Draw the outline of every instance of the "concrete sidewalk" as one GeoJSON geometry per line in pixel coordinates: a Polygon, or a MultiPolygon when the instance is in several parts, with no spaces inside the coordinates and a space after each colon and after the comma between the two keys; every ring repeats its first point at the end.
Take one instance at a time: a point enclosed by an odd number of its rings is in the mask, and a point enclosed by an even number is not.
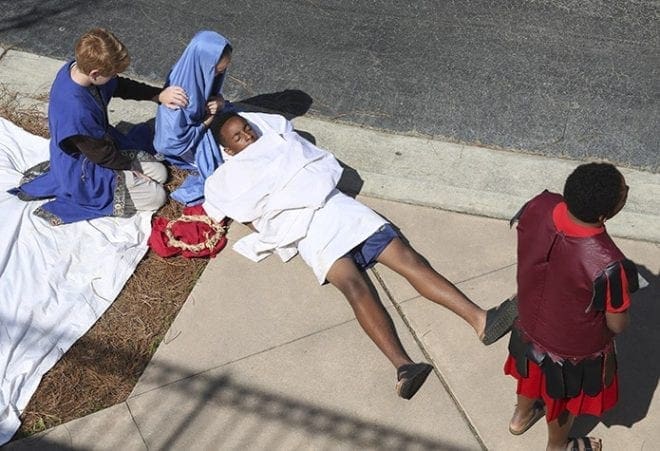
{"type": "MultiPolygon", "coordinates": [[[[420,297],[398,276],[378,264],[369,274],[394,319],[404,344],[413,358],[432,361],[436,371],[411,402],[396,397],[394,369],[360,330],[346,301],[332,286],[319,287],[311,271],[297,258],[286,264],[272,257],[256,265],[227,248],[208,265],[127,402],[7,445],[5,449],[210,449],[370,449],[515,450],[544,449],[545,431],[542,421],[520,438],[508,434],[507,425],[515,400],[515,383],[501,372],[506,353],[506,339],[488,348],[480,344],[471,329],[450,313],[420,297]]],[[[543,188],[559,189],[558,183],[576,163],[449,144],[358,129],[347,130],[317,119],[299,118],[295,126],[313,134],[320,146],[331,149],[361,177],[349,180],[349,187],[362,182],[360,199],[396,224],[410,241],[435,267],[484,308],[496,305],[515,290],[515,235],[505,220],[527,197],[543,188]],[[450,212],[436,207],[467,212],[450,212]]],[[[582,420],[575,430],[601,436],[607,449],[635,450],[654,449],[653,443],[660,442],[660,393],[656,391],[660,372],[659,298],[660,249],[659,224],[660,175],[625,170],[631,190],[630,205],[607,226],[617,236],[634,236],[637,240],[617,239],[623,251],[640,266],[651,286],[634,296],[633,325],[618,341],[620,355],[621,403],[602,422],[582,420]]],[[[0,79],[38,102],[48,85],[60,62],[9,51],[0,62],[0,79]]],[[[152,105],[113,101],[113,117],[134,123],[154,114],[152,105]]],[[[229,232],[230,244],[248,231],[236,224],[229,232]]]]}

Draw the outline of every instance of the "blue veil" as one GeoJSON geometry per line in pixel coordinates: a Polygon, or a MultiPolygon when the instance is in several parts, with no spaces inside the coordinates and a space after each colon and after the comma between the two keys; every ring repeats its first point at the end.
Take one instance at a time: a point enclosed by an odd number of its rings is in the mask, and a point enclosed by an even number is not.
{"type": "MultiPolygon", "coordinates": [[[[210,130],[206,130],[202,123],[205,115],[206,101],[210,96],[221,94],[225,73],[215,77],[215,68],[225,47],[230,46],[230,42],[223,36],[213,31],[200,31],[195,35],[169,73],[165,85],[181,86],[188,94],[188,107],[175,110],[160,105],[157,110],[155,127],[154,148],[172,164],[190,170],[195,170],[199,173],[189,175],[179,189],[172,193],[172,198],[187,205],[200,203],[203,199],[203,182],[223,161],[220,151],[210,130]]],[[[224,110],[234,107],[227,101],[224,110]]]]}

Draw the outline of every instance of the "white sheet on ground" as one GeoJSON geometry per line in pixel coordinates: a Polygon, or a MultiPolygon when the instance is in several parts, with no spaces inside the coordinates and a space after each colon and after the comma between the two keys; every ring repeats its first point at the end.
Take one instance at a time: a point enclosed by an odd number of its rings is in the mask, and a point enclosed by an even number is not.
{"type": "Polygon", "coordinates": [[[49,157],[47,140],[28,133],[7,120],[0,118],[0,236],[0,406],[0,445],[10,440],[20,425],[19,416],[28,403],[43,376],[58,360],[97,320],[113,302],[147,250],[146,242],[150,231],[151,213],[141,213],[132,218],[105,218],[54,227],[32,213],[41,202],[24,202],[5,191],[19,184],[23,171],[49,157]]]}

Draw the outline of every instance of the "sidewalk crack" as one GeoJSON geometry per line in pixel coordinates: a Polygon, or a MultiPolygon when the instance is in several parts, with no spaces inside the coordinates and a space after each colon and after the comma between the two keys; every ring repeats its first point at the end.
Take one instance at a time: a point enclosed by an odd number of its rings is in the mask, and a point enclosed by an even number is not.
{"type": "MultiPolygon", "coordinates": [[[[412,327],[407,317],[402,310],[400,303],[395,302],[394,297],[386,285],[384,280],[374,267],[371,270],[390,302],[394,307],[410,333],[427,361],[431,362],[434,368],[434,372],[440,381],[448,395],[454,404],[457,410],[475,439],[479,444],[483,451],[488,451],[486,444],[467,414],[465,410],[458,401],[450,387],[448,382],[435,363],[430,354],[426,349],[421,339],[412,327]]],[[[497,270],[491,272],[499,271],[497,270]]]]}

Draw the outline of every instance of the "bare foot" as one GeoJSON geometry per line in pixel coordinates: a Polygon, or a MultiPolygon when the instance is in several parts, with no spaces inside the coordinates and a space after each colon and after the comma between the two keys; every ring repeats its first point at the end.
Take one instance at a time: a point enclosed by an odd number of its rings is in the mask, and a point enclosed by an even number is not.
{"type": "Polygon", "coordinates": [[[475,326],[475,331],[477,334],[479,341],[482,341],[485,333],[487,314],[486,310],[482,309],[480,313],[479,311],[479,316],[477,322],[475,326]]]}

